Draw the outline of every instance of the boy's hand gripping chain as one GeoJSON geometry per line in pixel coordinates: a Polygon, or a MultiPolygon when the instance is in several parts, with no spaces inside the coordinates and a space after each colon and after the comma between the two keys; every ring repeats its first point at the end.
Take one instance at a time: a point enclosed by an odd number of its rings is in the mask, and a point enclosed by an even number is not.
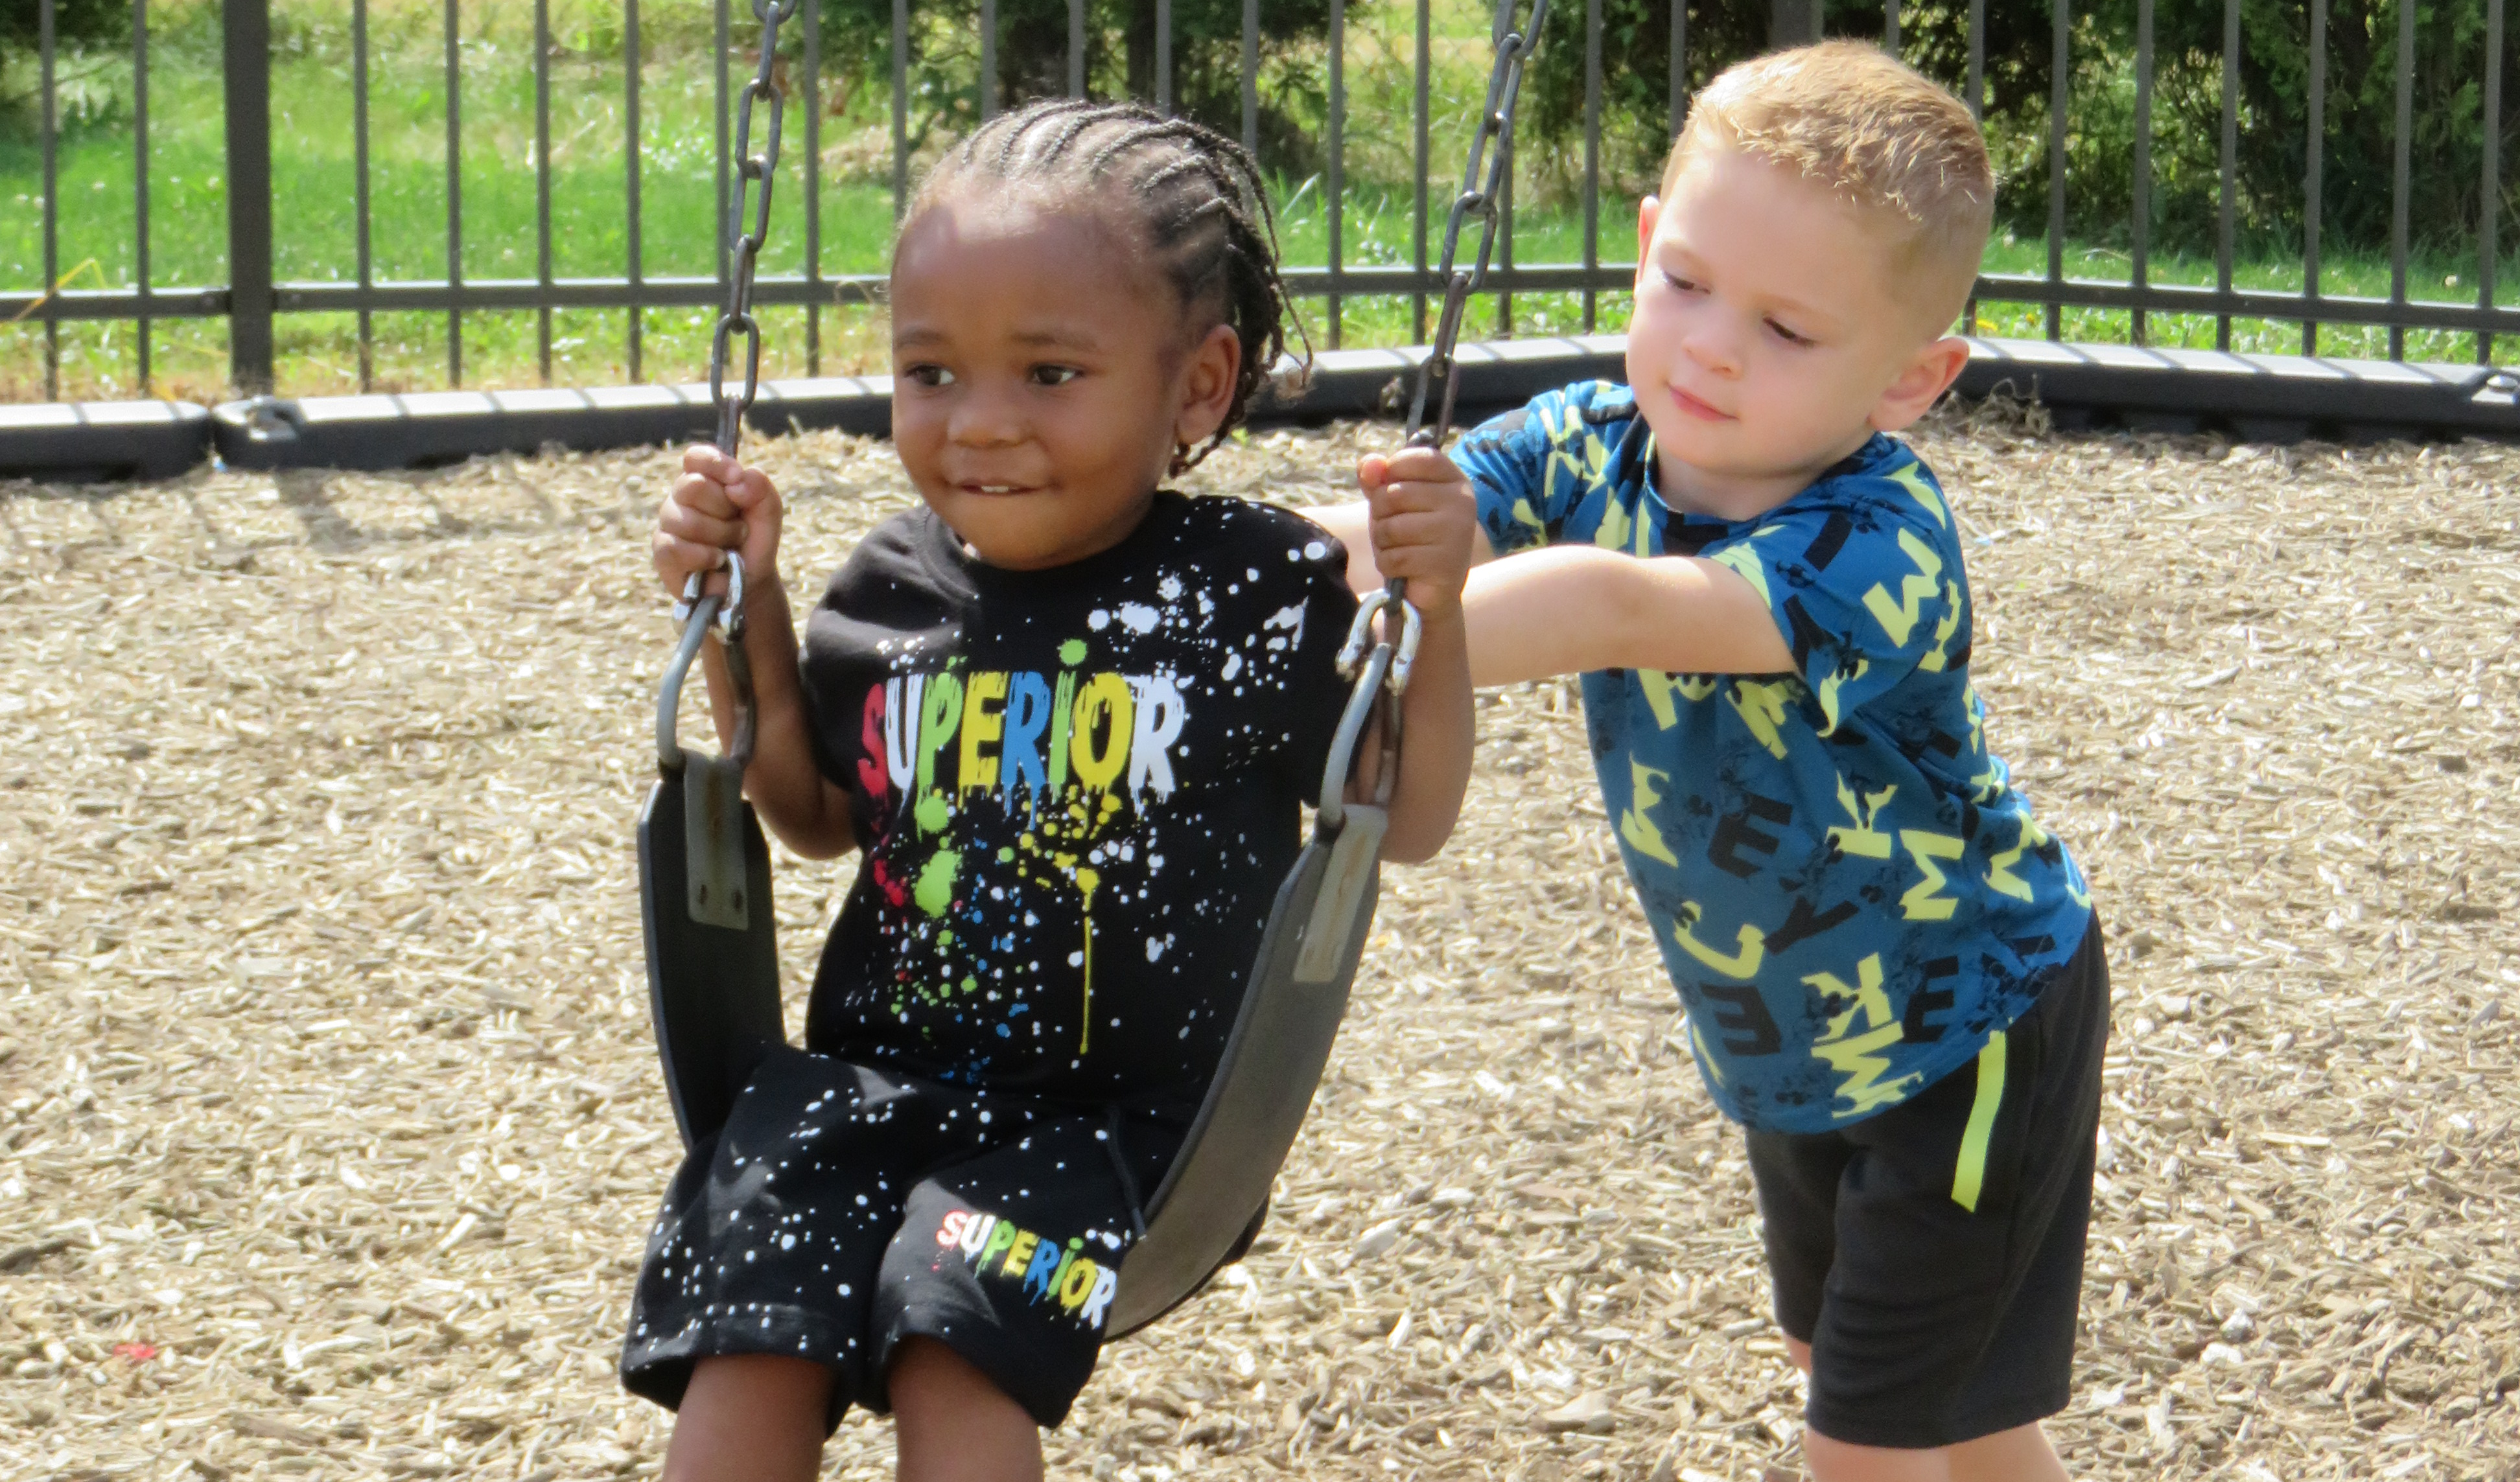
{"type": "MultiPolygon", "coordinates": [[[[1527,23],[1518,30],[1511,26],[1518,0],[1498,0],[1492,30],[1497,53],[1480,126],[1470,145],[1462,189],[1448,215],[1439,270],[1446,286],[1435,335],[1418,373],[1407,424],[1407,443],[1414,447],[1439,447],[1449,431],[1456,402],[1455,353],[1468,297],[1484,284],[1493,253],[1508,155],[1502,141],[1509,135],[1524,66],[1534,49],[1550,0],[1534,0],[1527,23]],[[1464,225],[1474,217],[1481,227],[1470,266],[1456,265],[1464,225]],[[1431,389],[1440,381],[1442,389],[1432,427],[1424,424],[1431,389]]],[[[1406,689],[1420,631],[1419,612],[1405,600],[1405,581],[1397,579],[1363,600],[1338,660],[1342,675],[1357,682],[1330,751],[1319,807],[1326,825],[1337,828],[1355,745],[1371,713],[1377,691],[1386,685],[1393,701],[1382,735],[1373,801],[1386,805],[1394,785],[1400,727],[1399,700],[1406,689]],[[1390,613],[1401,623],[1397,642],[1376,636],[1376,620],[1390,613]]]]}

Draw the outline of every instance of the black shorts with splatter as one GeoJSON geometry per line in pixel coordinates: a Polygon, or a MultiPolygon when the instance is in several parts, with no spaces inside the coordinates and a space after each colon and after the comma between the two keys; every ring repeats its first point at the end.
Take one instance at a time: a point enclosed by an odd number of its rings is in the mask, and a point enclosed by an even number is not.
{"type": "Polygon", "coordinates": [[[1183,1136],[1175,1119],[1112,1114],[1035,1098],[948,1085],[783,1047],[766,1059],[717,1136],[691,1149],[666,1194],[638,1281],[620,1371],[628,1390],[676,1408],[698,1360],[718,1355],[787,1355],[829,1366],[835,1377],[826,1427],[835,1426],[851,1403],[886,1413],[885,1377],[894,1350],[909,1337],[933,1338],[972,1364],[1045,1426],[1059,1423],[1096,1365],[1120,1260],[1135,1235],[1140,1196],[1158,1185],[1183,1136]]]}

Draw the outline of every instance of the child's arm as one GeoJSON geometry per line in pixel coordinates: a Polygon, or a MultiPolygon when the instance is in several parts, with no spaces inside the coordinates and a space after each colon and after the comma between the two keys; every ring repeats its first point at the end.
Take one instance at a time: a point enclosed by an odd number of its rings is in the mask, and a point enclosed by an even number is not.
{"type": "MultiPolygon", "coordinates": [[[[1361,596],[1384,586],[1386,577],[1378,565],[1371,536],[1372,503],[1360,501],[1340,506],[1305,509],[1302,513],[1342,541],[1349,555],[1348,580],[1351,590],[1361,596]]],[[[1474,506],[1471,532],[1470,564],[1476,566],[1496,560],[1496,553],[1485,531],[1477,526],[1474,506]]],[[[1388,462],[1386,455],[1372,454],[1360,462],[1360,479],[1367,460],[1388,462]]]]}
{"type": "MultiPolygon", "coordinates": [[[[1359,475],[1370,501],[1351,508],[1371,516],[1352,523],[1357,535],[1370,537],[1375,580],[1405,578],[1407,599],[1421,614],[1421,635],[1403,706],[1402,746],[1381,858],[1404,863],[1420,863],[1440,851],[1459,816],[1467,785],[1473,750],[1472,696],[1462,595],[1468,568],[1484,546],[1467,481],[1435,450],[1412,448],[1390,456],[1370,455],[1360,463],[1359,475]]],[[[1350,536],[1350,551],[1364,550],[1367,541],[1350,536]]]]}
{"type": "Polygon", "coordinates": [[[1522,553],[1483,567],[1467,581],[1463,602],[1475,683],[1492,685],[1611,668],[1648,669],[1668,673],[1758,674],[1791,672],[1797,667],[1767,603],[1744,576],[1716,561],[1688,557],[1642,558],[1588,546],[1565,545],[1522,553]]]}
{"type": "MultiPolygon", "coordinates": [[[[793,851],[806,858],[830,858],[856,847],[847,792],[824,778],[814,759],[798,667],[798,645],[776,560],[784,514],[780,497],[766,476],[707,445],[693,445],[684,453],[683,472],[660,509],[652,546],[655,567],[669,592],[679,598],[691,572],[716,570],[728,550],[741,555],[744,568],[744,645],[751,672],[756,717],[755,748],[744,775],[744,789],[770,831],[793,851]]],[[[730,745],[736,723],[730,679],[717,644],[702,645],[704,670],[720,745],[730,745]]]]}

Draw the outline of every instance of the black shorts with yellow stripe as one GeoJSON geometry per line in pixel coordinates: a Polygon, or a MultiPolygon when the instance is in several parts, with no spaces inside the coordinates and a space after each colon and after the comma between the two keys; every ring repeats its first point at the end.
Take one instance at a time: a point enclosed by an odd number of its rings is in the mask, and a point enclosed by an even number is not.
{"type": "Polygon", "coordinates": [[[1917,1449],[1952,1445],[2036,1421],[2067,1405],[2092,1180],[2110,990],[2096,919],[2075,956],[2045,984],[2031,1010],[1990,1041],[1976,1060],[1881,1114],[1822,1135],[1749,1133],[1748,1145],[1780,1326],[1813,1349],[1807,1422],[1816,1433],[1850,1444],[1917,1449]]]}

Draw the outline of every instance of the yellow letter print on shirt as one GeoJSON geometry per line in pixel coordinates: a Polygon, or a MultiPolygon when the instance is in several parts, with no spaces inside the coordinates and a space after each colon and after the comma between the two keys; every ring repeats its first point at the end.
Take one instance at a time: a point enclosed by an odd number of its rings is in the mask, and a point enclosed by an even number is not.
{"type": "Polygon", "coordinates": [[[1767,682],[1737,678],[1732,683],[1729,699],[1756,740],[1777,759],[1785,759],[1787,752],[1780,727],[1786,715],[1790,681],[1767,682]]]}
{"type": "Polygon", "coordinates": [[[1632,759],[1632,803],[1621,815],[1619,829],[1622,838],[1640,853],[1676,868],[1679,862],[1658,829],[1646,815],[1646,811],[1663,798],[1654,785],[1656,781],[1667,781],[1669,773],[1646,767],[1632,759]]]}
{"type": "Polygon", "coordinates": [[[1949,879],[1936,861],[1961,859],[1965,845],[1960,838],[1925,831],[1908,830],[1900,831],[1900,839],[1924,876],[1900,897],[1906,920],[1948,921],[1956,914],[1957,898],[1940,892],[1949,879]]]}
{"type": "Polygon", "coordinates": [[[1827,831],[1828,839],[1848,855],[1879,860],[1889,860],[1893,851],[1893,840],[1889,834],[1873,828],[1878,812],[1897,792],[1896,785],[1875,792],[1865,792],[1860,795],[1842,777],[1836,780],[1836,793],[1839,806],[1853,822],[1852,826],[1833,826],[1827,831]]]}
{"type": "Polygon", "coordinates": [[[1719,688],[1717,681],[1705,675],[1685,675],[1677,677],[1658,671],[1642,669],[1634,671],[1638,685],[1660,730],[1670,730],[1677,724],[1678,711],[1673,698],[1675,695],[1692,702],[1705,699],[1719,688]]]}
{"type": "Polygon", "coordinates": [[[2025,853],[2047,843],[2049,836],[2034,818],[2024,813],[2020,819],[2021,828],[2018,839],[2012,849],[1994,854],[1984,882],[1991,888],[2026,902],[2034,901],[2035,897],[2031,885],[2012,871],[2025,853]]]}
{"type": "Polygon", "coordinates": [[[1765,932],[1754,924],[1744,922],[1736,930],[1736,951],[1728,955],[1701,941],[1692,934],[1691,927],[1703,919],[1703,908],[1693,901],[1684,901],[1680,912],[1673,921],[1673,935],[1678,944],[1693,958],[1712,971],[1736,980],[1748,980],[1756,974],[1765,959],[1765,932]]]}
{"type": "Polygon", "coordinates": [[[1891,1061],[1881,1053],[1901,1041],[1904,1031],[1882,989],[1883,971],[1878,953],[1861,960],[1853,987],[1826,971],[1809,975],[1803,980],[1831,1004],[1846,1003],[1844,1010],[1830,1015],[1823,1033],[1814,1041],[1812,1054],[1829,1065],[1839,1078],[1837,1097],[1847,1104],[1834,1113],[1841,1118],[1858,1116],[1904,1098],[1920,1079],[1917,1073],[1882,1081],[1891,1061]]]}
{"type": "Polygon", "coordinates": [[[1919,618],[1923,602],[1939,595],[1943,562],[1931,547],[1910,530],[1902,527],[1897,534],[1898,543],[1914,565],[1917,572],[1903,578],[1900,598],[1894,602],[1884,585],[1876,584],[1863,597],[1864,604],[1895,646],[1905,648],[1919,618]]]}

